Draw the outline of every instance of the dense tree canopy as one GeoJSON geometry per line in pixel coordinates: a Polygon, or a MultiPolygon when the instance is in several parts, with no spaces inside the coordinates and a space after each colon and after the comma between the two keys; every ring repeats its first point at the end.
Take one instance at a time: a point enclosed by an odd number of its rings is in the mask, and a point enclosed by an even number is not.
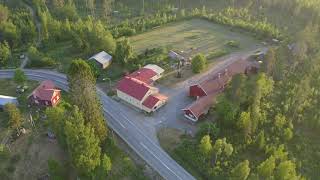
{"type": "Polygon", "coordinates": [[[212,146],[210,136],[207,135],[203,137],[200,142],[199,146],[199,150],[206,158],[212,151],[212,146]]]}
{"type": "Polygon", "coordinates": [[[99,146],[99,139],[94,133],[94,129],[89,125],[85,125],[84,119],[81,113],[77,107],[74,107],[70,115],[67,117],[65,127],[66,140],[68,148],[72,161],[74,165],[77,169],[80,174],[83,174],[88,176],[92,176],[95,169],[100,165],[101,149],[99,146]]]}
{"type": "Polygon", "coordinates": [[[133,54],[133,49],[130,43],[129,39],[125,38],[126,39],[119,40],[117,43],[116,47],[115,58],[117,61],[119,63],[123,65],[128,65],[130,59],[132,58],[133,54]]]}
{"type": "Polygon", "coordinates": [[[257,168],[258,173],[261,178],[265,178],[265,179],[273,177],[274,172],[276,164],[275,159],[273,156],[270,156],[270,157],[260,164],[257,168]]]}
{"type": "Polygon", "coordinates": [[[237,166],[232,169],[230,177],[233,180],[246,180],[248,177],[250,173],[249,161],[247,160],[246,160],[242,162],[237,165],[237,166]]]}
{"type": "Polygon", "coordinates": [[[74,104],[77,105],[83,114],[86,125],[90,124],[94,128],[96,136],[100,138],[101,142],[105,140],[107,136],[107,129],[103,114],[101,105],[99,100],[97,96],[95,84],[95,78],[91,69],[89,65],[85,61],[81,60],[74,60],[71,65],[69,69],[68,76],[69,85],[70,89],[71,99],[74,104]]]}
{"type": "Polygon", "coordinates": [[[5,41],[4,43],[0,43],[0,65],[3,66],[7,64],[9,60],[11,55],[11,51],[9,46],[7,42],[5,41]]]}

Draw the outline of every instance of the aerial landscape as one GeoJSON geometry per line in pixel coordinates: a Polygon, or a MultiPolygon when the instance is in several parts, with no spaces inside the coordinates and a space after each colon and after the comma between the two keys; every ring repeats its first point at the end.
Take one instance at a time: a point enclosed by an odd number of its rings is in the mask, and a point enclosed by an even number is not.
{"type": "Polygon", "coordinates": [[[0,0],[0,180],[182,180],[320,180],[320,0],[314,0],[197,0],[0,0]]]}

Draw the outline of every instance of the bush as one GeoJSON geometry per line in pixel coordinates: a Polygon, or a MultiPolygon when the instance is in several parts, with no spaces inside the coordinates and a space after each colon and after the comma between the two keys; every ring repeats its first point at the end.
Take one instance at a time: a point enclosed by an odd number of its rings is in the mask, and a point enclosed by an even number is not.
{"type": "Polygon", "coordinates": [[[192,69],[193,72],[195,73],[199,73],[204,70],[206,65],[207,61],[204,55],[203,54],[199,54],[197,55],[193,58],[191,63],[192,69]]]}
{"type": "Polygon", "coordinates": [[[107,95],[111,97],[116,95],[116,91],[114,90],[110,90],[112,91],[108,91],[107,94],[107,95]]]}
{"type": "Polygon", "coordinates": [[[118,31],[119,36],[132,36],[132,35],[136,34],[136,30],[132,28],[128,27],[121,27],[123,28],[119,28],[118,31]]]}

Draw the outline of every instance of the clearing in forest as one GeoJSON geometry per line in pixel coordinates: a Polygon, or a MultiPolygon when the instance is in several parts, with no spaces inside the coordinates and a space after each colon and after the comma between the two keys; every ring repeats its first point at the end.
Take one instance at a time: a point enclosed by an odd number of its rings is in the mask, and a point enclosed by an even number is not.
{"type": "Polygon", "coordinates": [[[131,36],[130,40],[134,48],[134,52],[141,53],[147,49],[159,47],[166,47],[170,50],[172,49],[180,51],[184,51],[187,55],[192,56],[200,52],[208,56],[210,54],[226,48],[230,53],[230,51],[243,50],[251,48],[258,43],[258,40],[248,34],[239,32],[240,31],[234,31],[229,27],[213,23],[206,20],[200,19],[192,19],[183,21],[172,23],[132,37],[131,36]],[[230,41],[234,41],[240,44],[240,48],[234,48],[226,47],[226,43],[230,41]]]}

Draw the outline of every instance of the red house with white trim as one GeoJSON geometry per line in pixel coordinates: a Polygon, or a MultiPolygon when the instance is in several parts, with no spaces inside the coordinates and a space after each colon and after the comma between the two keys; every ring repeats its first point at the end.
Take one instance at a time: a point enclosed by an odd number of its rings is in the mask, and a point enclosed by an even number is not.
{"type": "Polygon", "coordinates": [[[123,79],[118,82],[116,90],[117,90],[117,96],[124,101],[133,106],[139,109],[149,113],[155,111],[164,105],[168,101],[168,97],[159,93],[159,89],[151,85],[161,77],[164,70],[158,66],[154,65],[148,65],[144,67],[123,78],[123,79]]]}
{"type": "Polygon", "coordinates": [[[46,80],[47,81],[43,81],[32,93],[28,98],[30,104],[41,106],[52,107],[56,106],[60,101],[61,97],[61,90],[55,88],[55,84],[52,81],[46,80]]]}

